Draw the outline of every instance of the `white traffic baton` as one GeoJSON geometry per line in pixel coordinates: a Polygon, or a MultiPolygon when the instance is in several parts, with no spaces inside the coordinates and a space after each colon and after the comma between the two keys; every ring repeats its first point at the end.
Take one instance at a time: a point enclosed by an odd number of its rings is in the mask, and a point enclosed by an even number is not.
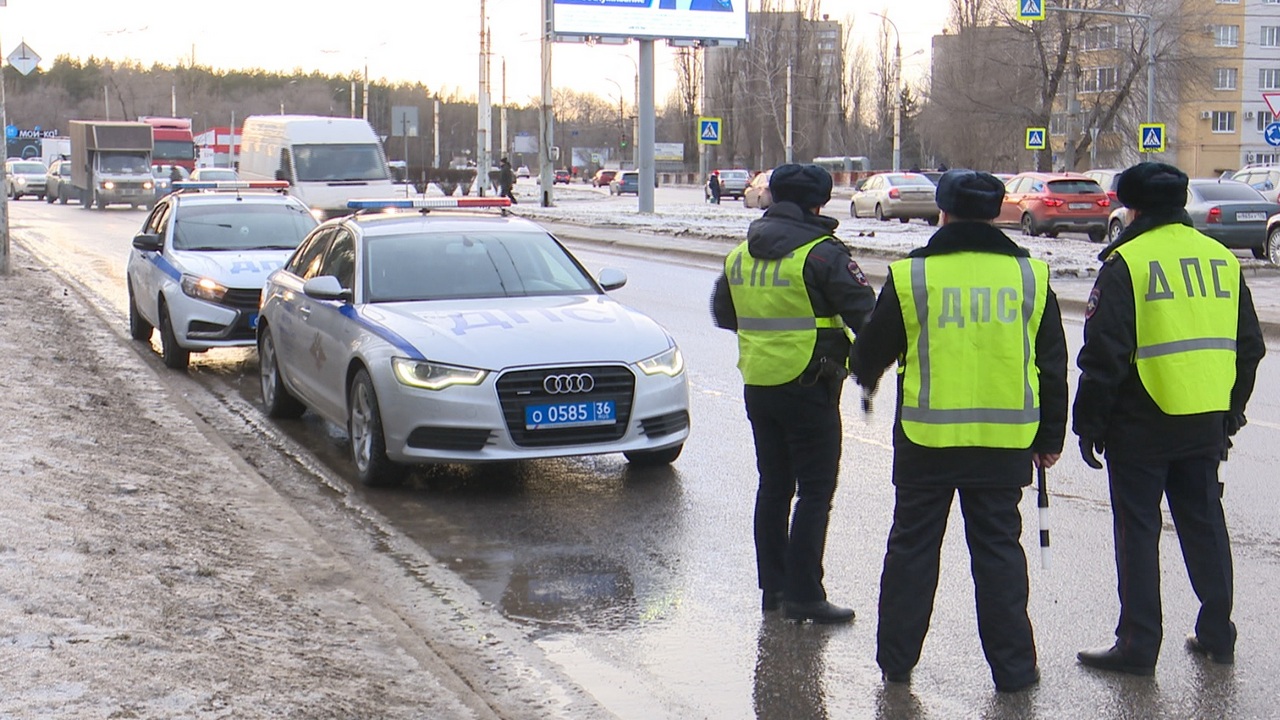
{"type": "Polygon", "coordinates": [[[1038,486],[1037,501],[1039,520],[1039,538],[1041,563],[1042,569],[1046,570],[1050,568],[1049,496],[1047,491],[1046,476],[1046,470],[1041,464],[1038,468],[1038,486]]]}

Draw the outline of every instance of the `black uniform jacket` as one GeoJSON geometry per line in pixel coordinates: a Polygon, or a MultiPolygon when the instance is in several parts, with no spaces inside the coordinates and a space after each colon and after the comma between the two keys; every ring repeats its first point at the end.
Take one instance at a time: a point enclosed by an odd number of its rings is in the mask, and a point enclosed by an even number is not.
{"type": "MultiPolygon", "coordinates": [[[[1049,289],[1043,315],[1035,341],[1036,366],[1039,372],[1040,424],[1029,450],[975,447],[931,448],[912,443],[904,434],[900,421],[902,378],[898,378],[898,415],[895,419],[893,481],[897,485],[962,487],[1019,487],[1031,483],[1031,453],[1051,454],[1062,452],[1068,407],[1067,370],[1067,349],[1056,295],[1049,289]]],[[[901,306],[895,290],[891,271],[872,315],[855,342],[851,358],[851,369],[862,386],[874,389],[884,371],[907,350],[907,336],[901,306]]],[[[964,251],[982,252],[1026,258],[1030,254],[989,223],[976,222],[952,222],[937,230],[926,246],[912,251],[908,257],[926,257],[964,251]]]]}
{"type": "MultiPolygon", "coordinates": [[[[1192,225],[1189,217],[1181,211],[1173,214],[1139,216],[1115,242],[1098,255],[1104,262],[1091,293],[1084,329],[1085,342],[1076,362],[1081,371],[1073,412],[1073,430],[1078,437],[1104,441],[1107,455],[1135,459],[1171,459],[1220,456],[1226,445],[1228,413],[1216,412],[1171,417],[1161,411],[1143,385],[1132,360],[1136,347],[1135,303],[1131,275],[1123,258],[1112,251],[1141,234],[1162,225],[1177,223],[1192,225]]],[[[1245,408],[1254,386],[1257,366],[1265,353],[1265,344],[1248,287],[1241,276],[1237,335],[1236,379],[1232,392],[1230,414],[1242,425],[1245,408]]]]}
{"type": "MultiPolygon", "coordinates": [[[[808,253],[803,269],[803,276],[816,317],[830,317],[838,314],[855,333],[859,331],[875,304],[875,294],[861,269],[851,257],[848,247],[836,239],[821,242],[808,253]]],[[[838,226],[838,220],[804,211],[793,202],[778,202],[771,205],[760,218],[752,222],[747,233],[748,251],[752,257],[763,259],[779,259],[822,236],[832,234],[838,226]]],[[[711,310],[715,326],[737,331],[737,317],[726,276],[722,273],[716,281],[711,301],[711,310]]],[[[819,329],[809,373],[818,359],[824,357],[843,363],[849,352],[849,342],[843,331],[838,329],[819,329]]]]}

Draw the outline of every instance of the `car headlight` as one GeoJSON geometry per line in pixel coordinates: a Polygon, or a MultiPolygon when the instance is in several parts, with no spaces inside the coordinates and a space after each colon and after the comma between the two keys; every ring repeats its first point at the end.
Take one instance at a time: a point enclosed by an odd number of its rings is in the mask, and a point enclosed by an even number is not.
{"type": "Polygon", "coordinates": [[[14,180],[16,185],[26,185],[27,181],[26,177],[19,176],[15,176],[14,180]]]}
{"type": "Polygon", "coordinates": [[[166,180],[158,180],[156,183],[156,187],[159,189],[165,189],[169,186],[169,182],[166,180]]]}
{"type": "Polygon", "coordinates": [[[403,358],[392,358],[393,368],[398,381],[408,386],[432,390],[441,390],[454,385],[476,385],[482,382],[488,374],[486,370],[448,365],[421,360],[414,360],[403,358]]]}
{"type": "Polygon", "coordinates": [[[152,189],[153,186],[151,181],[144,181],[143,186],[144,189],[152,189]]]}
{"type": "Polygon", "coordinates": [[[110,181],[105,181],[100,184],[103,189],[110,190],[115,187],[114,182],[110,181]]]}
{"type": "Polygon", "coordinates": [[[637,365],[645,374],[650,375],[662,374],[673,377],[678,375],[684,370],[684,361],[678,346],[674,346],[666,351],[647,359],[639,361],[637,365]]]}
{"type": "Polygon", "coordinates": [[[183,292],[189,296],[195,298],[220,303],[228,291],[227,287],[209,278],[190,275],[183,275],[181,285],[183,292]]]}

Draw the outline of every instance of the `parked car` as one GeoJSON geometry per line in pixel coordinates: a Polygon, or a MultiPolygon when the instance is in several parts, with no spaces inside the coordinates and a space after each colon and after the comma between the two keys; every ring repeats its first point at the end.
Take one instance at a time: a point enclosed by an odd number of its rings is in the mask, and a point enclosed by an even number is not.
{"type": "Polygon", "coordinates": [[[522,178],[526,179],[531,176],[530,169],[527,165],[521,165],[515,170],[517,178],[522,178]]]}
{"type": "Polygon", "coordinates": [[[1112,204],[1103,188],[1095,181],[1079,173],[1057,173],[1025,172],[1006,182],[1006,195],[999,215],[994,222],[998,225],[1020,227],[1024,235],[1032,237],[1042,234],[1053,239],[1062,231],[1086,232],[1092,241],[1101,242],[1105,239],[1112,204]]]}
{"type": "Polygon", "coordinates": [[[229,168],[223,168],[208,167],[204,168],[198,168],[190,173],[190,181],[237,181],[241,178],[235,169],[229,168]]]}
{"type": "Polygon", "coordinates": [[[599,169],[593,177],[591,182],[594,187],[607,187],[617,174],[618,170],[613,170],[599,169]]]}
{"type": "Polygon", "coordinates": [[[558,169],[554,171],[553,184],[570,184],[571,180],[571,174],[568,170],[558,169]]]}
{"type": "Polygon", "coordinates": [[[1081,173],[1085,176],[1096,181],[1106,192],[1114,207],[1118,201],[1116,193],[1119,175],[1123,172],[1123,169],[1107,168],[1109,169],[1092,169],[1081,173]]]}
{"type": "Polygon", "coordinates": [[[5,191],[7,196],[15,201],[29,195],[41,199],[45,198],[46,188],[46,178],[48,170],[39,159],[30,160],[11,159],[5,162],[5,191]]]}
{"type": "Polygon", "coordinates": [[[219,191],[179,190],[160,199],[133,240],[126,271],[129,306],[129,329],[132,339],[149,343],[154,329],[159,328],[164,365],[174,369],[186,369],[191,352],[203,352],[213,348],[254,346],[261,292],[268,274],[282,266],[302,239],[317,223],[306,203],[284,192],[285,182],[252,183],[260,187],[219,191]]]}
{"type": "Polygon", "coordinates": [[[629,193],[638,196],[639,175],[638,171],[624,171],[617,175],[609,184],[611,195],[621,195],[629,193]]]}
{"type": "Polygon", "coordinates": [[[73,199],[78,199],[77,191],[71,183],[71,160],[55,160],[46,172],[45,201],[52,204],[55,200],[64,205],[73,199]]]}
{"type": "Polygon", "coordinates": [[[1245,183],[1257,190],[1269,201],[1276,202],[1280,201],[1280,166],[1274,165],[1247,165],[1230,175],[1230,179],[1245,183]]]}
{"type": "Polygon", "coordinates": [[[751,179],[743,193],[742,200],[744,207],[751,208],[767,209],[772,203],[772,198],[768,183],[773,171],[770,169],[757,174],[751,179]]]}
{"type": "Polygon", "coordinates": [[[872,216],[881,221],[896,218],[903,224],[914,218],[924,219],[931,225],[937,225],[940,213],[936,203],[936,186],[928,177],[918,173],[891,173],[876,174],[866,179],[853,194],[850,205],[851,216],[857,218],[872,216]]]}
{"type": "Polygon", "coordinates": [[[606,292],[622,287],[627,279],[621,270],[605,269],[594,280],[562,244],[538,225],[522,218],[472,210],[448,213],[446,206],[506,208],[505,198],[428,198],[396,201],[352,201],[351,208],[365,211],[329,221],[312,232],[263,290],[258,338],[263,402],[271,417],[298,417],[306,408],[346,428],[359,481],[371,485],[398,483],[411,463],[494,461],[620,453],[634,464],[668,464],[678,458],[689,431],[689,398],[683,358],[672,336],[654,320],[613,300],[606,292]],[[421,213],[377,213],[378,206],[432,209],[421,213]]]}
{"type": "MultiPolygon", "coordinates": [[[[744,169],[721,169],[716,171],[720,182],[720,198],[742,198],[751,177],[750,172],[744,169]]],[[[709,199],[711,195],[709,187],[704,183],[704,196],[709,199]]]]}
{"type": "MultiPolygon", "coordinates": [[[[1274,220],[1280,213],[1280,204],[1266,199],[1262,193],[1243,183],[1233,180],[1211,179],[1191,179],[1189,183],[1186,210],[1197,230],[1219,241],[1226,247],[1234,249],[1249,249],[1255,258],[1277,261],[1277,252],[1271,237],[1279,224],[1274,220]]],[[[1113,241],[1123,233],[1127,220],[1127,210],[1120,204],[1110,215],[1108,226],[1108,240],[1113,241]]],[[[1280,233],[1276,234],[1275,242],[1280,244],[1280,233]]]]}

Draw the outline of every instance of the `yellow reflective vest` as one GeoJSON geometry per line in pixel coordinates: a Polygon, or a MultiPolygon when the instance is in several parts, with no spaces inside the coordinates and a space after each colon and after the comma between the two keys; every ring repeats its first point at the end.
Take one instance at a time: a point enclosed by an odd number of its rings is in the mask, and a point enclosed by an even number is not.
{"type": "Polygon", "coordinates": [[[936,448],[953,447],[1030,448],[1039,427],[1039,373],[1036,363],[1035,342],[1046,304],[1048,289],[1048,267],[1044,262],[1028,258],[977,252],[963,252],[899,260],[890,265],[897,296],[902,309],[907,338],[906,353],[899,363],[902,385],[900,420],[904,435],[915,444],[936,448]]]}
{"type": "Polygon", "coordinates": [[[1240,272],[1238,259],[1220,243],[1183,224],[1169,224],[1145,232],[1114,250],[1127,264],[1134,289],[1136,348],[1133,359],[1142,383],[1162,412],[1171,415],[1186,415],[1228,410],[1236,375],[1236,342],[1239,312],[1240,272]]]}
{"type": "Polygon", "coordinates": [[[781,386],[799,377],[811,361],[819,328],[844,328],[843,320],[838,316],[816,317],[803,276],[803,270],[807,256],[812,249],[831,236],[822,236],[778,259],[762,259],[751,256],[744,241],[731,252],[725,259],[725,271],[738,322],[739,368],[747,385],[781,386]]]}

